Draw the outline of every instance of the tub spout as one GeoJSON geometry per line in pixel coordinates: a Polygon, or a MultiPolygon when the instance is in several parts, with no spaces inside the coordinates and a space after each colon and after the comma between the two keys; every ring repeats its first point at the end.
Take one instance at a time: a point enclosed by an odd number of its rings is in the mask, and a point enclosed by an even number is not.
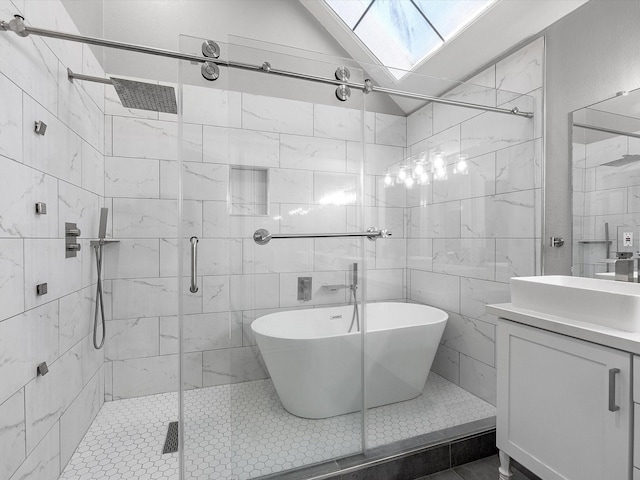
{"type": "Polygon", "coordinates": [[[350,288],[350,285],[342,284],[326,284],[321,286],[331,291],[336,291],[350,288]]]}

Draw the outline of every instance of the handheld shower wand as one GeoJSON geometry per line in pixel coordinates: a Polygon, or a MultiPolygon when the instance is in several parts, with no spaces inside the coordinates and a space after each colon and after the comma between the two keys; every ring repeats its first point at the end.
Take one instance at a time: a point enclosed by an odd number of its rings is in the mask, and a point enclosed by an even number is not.
{"type": "Polygon", "coordinates": [[[117,243],[117,241],[109,241],[105,240],[106,235],[108,212],[108,208],[101,208],[98,239],[97,241],[92,241],[90,244],[95,251],[97,271],[97,281],[96,304],[94,320],[93,339],[94,348],[99,349],[103,347],[106,336],[106,327],[104,310],[102,277],[103,261],[103,245],[111,243],[117,243]],[[99,344],[97,338],[98,320],[99,312],[101,314],[102,336],[99,344]]]}

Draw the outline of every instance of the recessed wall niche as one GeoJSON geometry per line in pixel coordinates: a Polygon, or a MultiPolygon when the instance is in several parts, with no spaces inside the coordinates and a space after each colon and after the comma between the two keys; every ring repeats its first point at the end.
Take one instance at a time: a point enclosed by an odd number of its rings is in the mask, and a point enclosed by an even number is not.
{"type": "Polygon", "coordinates": [[[230,171],[229,192],[232,215],[245,215],[249,216],[264,215],[268,215],[268,193],[269,173],[268,169],[243,166],[230,166],[230,171]]]}

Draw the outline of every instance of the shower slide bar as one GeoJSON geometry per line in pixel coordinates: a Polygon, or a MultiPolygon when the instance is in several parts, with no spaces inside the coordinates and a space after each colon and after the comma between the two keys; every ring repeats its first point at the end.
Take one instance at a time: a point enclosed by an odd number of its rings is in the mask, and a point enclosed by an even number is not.
{"type": "Polygon", "coordinates": [[[366,94],[373,92],[384,93],[395,96],[432,102],[436,103],[528,118],[532,118],[534,113],[521,111],[516,107],[510,109],[463,102],[393,89],[375,85],[368,79],[361,83],[282,70],[274,69],[267,61],[260,65],[254,65],[217,59],[213,57],[205,57],[163,49],[104,39],[61,32],[33,27],[26,25],[22,16],[16,14],[13,20],[9,21],[0,20],[0,31],[13,31],[19,36],[24,37],[34,35],[135,52],[200,63],[208,65],[222,66],[244,70],[259,72],[342,87],[342,86],[360,90],[366,94]]]}
{"type": "Polygon", "coordinates": [[[373,242],[379,238],[386,238],[392,236],[392,232],[384,229],[380,230],[374,227],[370,227],[366,232],[327,233],[292,234],[271,234],[267,229],[259,229],[254,233],[253,238],[255,242],[260,245],[266,245],[273,239],[286,239],[309,238],[329,238],[352,237],[366,237],[373,242]]]}

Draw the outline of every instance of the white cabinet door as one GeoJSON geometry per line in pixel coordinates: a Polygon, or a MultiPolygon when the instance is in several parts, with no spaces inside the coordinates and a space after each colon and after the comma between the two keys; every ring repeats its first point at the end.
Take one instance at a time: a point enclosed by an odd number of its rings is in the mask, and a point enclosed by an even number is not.
{"type": "Polygon", "coordinates": [[[497,350],[498,395],[497,402],[497,444],[500,449],[545,480],[631,480],[631,354],[587,342],[502,320],[498,323],[497,350]],[[610,385],[613,396],[610,400],[610,385]]]}

